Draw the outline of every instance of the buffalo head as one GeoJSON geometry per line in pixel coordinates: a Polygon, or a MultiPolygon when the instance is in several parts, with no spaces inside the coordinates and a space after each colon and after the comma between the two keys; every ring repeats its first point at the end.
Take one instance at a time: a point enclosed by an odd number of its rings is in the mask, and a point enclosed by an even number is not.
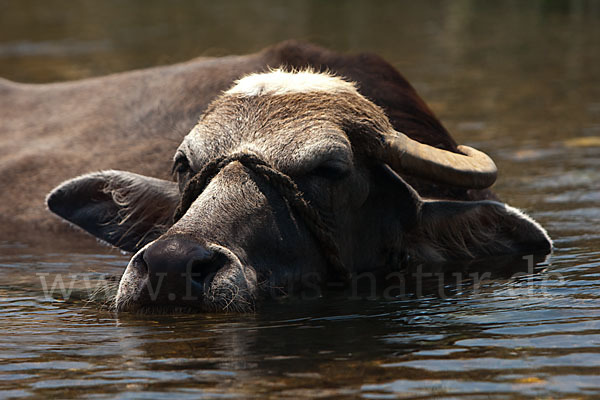
{"type": "Polygon", "coordinates": [[[393,128],[383,110],[361,95],[353,83],[325,73],[273,71],[244,77],[214,101],[175,152],[173,166],[174,182],[113,170],[89,174],[64,182],[47,197],[50,210],[108,243],[134,253],[120,282],[116,303],[117,310],[142,310],[160,307],[208,310],[253,310],[256,300],[264,293],[304,283],[316,284],[333,279],[343,280],[358,272],[392,268],[405,261],[440,261],[528,251],[549,251],[551,244],[547,234],[535,221],[510,206],[494,201],[452,201],[423,199],[400,175],[413,176],[426,181],[467,188],[487,188],[495,181],[496,167],[488,156],[470,147],[458,146],[462,154],[445,151],[416,142],[393,128]]]}

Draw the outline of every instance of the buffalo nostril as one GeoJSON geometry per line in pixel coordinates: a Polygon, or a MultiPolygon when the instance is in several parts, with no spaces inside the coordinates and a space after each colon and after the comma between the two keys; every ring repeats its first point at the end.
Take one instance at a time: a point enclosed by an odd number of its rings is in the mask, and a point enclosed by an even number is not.
{"type": "Polygon", "coordinates": [[[191,280],[199,284],[206,285],[210,284],[217,273],[227,262],[227,258],[224,254],[213,252],[210,258],[196,259],[192,260],[189,272],[191,280]]]}
{"type": "Polygon", "coordinates": [[[144,256],[145,252],[146,251],[142,250],[133,257],[129,265],[134,270],[136,274],[143,276],[147,276],[149,272],[147,264],[144,256]]]}
{"type": "Polygon", "coordinates": [[[218,252],[208,249],[199,243],[188,237],[182,236],[172,236],[167,238],[160,239],[154,242],[146,248],[141,257],[147,266],[148,274],[148,291],[152,292],[152,296],[159,301],[195,301],[203,296],[215,275],[227,262],[226,256],[218,252]]]}

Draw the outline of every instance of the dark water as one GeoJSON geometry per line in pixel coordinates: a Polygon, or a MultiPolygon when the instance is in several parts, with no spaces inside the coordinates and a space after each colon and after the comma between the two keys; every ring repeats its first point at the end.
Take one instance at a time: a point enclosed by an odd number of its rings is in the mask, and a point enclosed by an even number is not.
{"type": "Polygon", "coordinates": [[[398,298],[351,298],[339,292],[322,299],[284,301],[267,305],[255,315],[207,315],[158,317],[114,316],[86,298],[97,287],[101,299],[106,275],[120,275],[128,258],[102,247],[73,251],[60,247],[50,254],[21,243],[0,243],[0,397],[115,398],[352,397],[372,399],[403,398],[600,398],[600,57],[600,2],[591,1],[442,1],[414,2],[302,1],[293,3],[263,0],[253,2],[0,0],[0,76],[22,81],[39,82],[71,79],[188,59],[195,56],[248,52],[289,37],[306,39],[341,50],[378,52],[394,63],[415,85],[459,141],[485,150],[497,161],[501,174],[495,190],[507,202],[528,211],[548,229],[557,247],[552,257],[529,268],[526,261],[497,265],[512,272],[479,284],[445,282],[444,295],[433,289],[420,296],[410,291],[398,298]],[[55,287],[54,297],[45,297],[42,282],[55,287]],[[57,276],[62,277],[69,300],[64,301],[57,276]]]}

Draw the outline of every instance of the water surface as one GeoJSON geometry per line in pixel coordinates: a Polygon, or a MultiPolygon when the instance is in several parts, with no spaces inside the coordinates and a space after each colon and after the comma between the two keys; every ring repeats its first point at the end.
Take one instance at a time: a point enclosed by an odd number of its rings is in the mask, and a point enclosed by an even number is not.
{"type": "Polygon", "coordinates": [[[412,288],[399,297],[348,297],[347,293],[332,293],[320,299],[290,299],[269,303],[254,315],[116,316],[87,298],[98,287],[100,299],[107,278],[121,274],[128,258],[109,248],[39,250],[25,243],[0,243],[0,397],[31,398],[187,398],[350,397],[374,399],[400,398],[598,398],[600,394],[600,3],[591,1],[434,1],[418,2],[304,1],[291,3],[263,0],[255,2],[63,1],[0,1],[0,75],[17,81],[40,82],[74,79],[183,60],[197,56],[250,52],[287,37],[302,38],[343,51],[372,51],[383,55],[408,77],[459,142],[480,148],[495,158],[501,173],[494,190],[506,201],[527,211],[548,229],[557,245],[551,258],[530,266],[527,260],[491,261],[490,269],[506,270],[474,287],[473,281],[444,281],[442,294],[434,277],[427,281],[420,297],[412,288]],[[45,296],[43,281],[48,289],[55,285],[54,296],[45,296]]]}

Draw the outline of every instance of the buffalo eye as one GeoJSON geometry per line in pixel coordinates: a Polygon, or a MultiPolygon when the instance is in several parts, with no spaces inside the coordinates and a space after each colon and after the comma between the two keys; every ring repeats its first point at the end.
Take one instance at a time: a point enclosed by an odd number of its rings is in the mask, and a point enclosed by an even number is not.
{"type": "Polygon", "coordinates": [[[178,153],[175,158],[172,169],[172,174],[177,176],[176,177],[180,187],[185,186],[185,184],[189,178],[193,171],[192,170],[188,158],[182,153],[178,153]]]}
{"type": "Polygon", "coordinates": [[[310,172],[310,175],[317,177],[324,178],[330,180],[340,180],[344,178],[350,174],[350,168],[346,162],[339,160],[329,160],[320,164],[310,172]]]}

